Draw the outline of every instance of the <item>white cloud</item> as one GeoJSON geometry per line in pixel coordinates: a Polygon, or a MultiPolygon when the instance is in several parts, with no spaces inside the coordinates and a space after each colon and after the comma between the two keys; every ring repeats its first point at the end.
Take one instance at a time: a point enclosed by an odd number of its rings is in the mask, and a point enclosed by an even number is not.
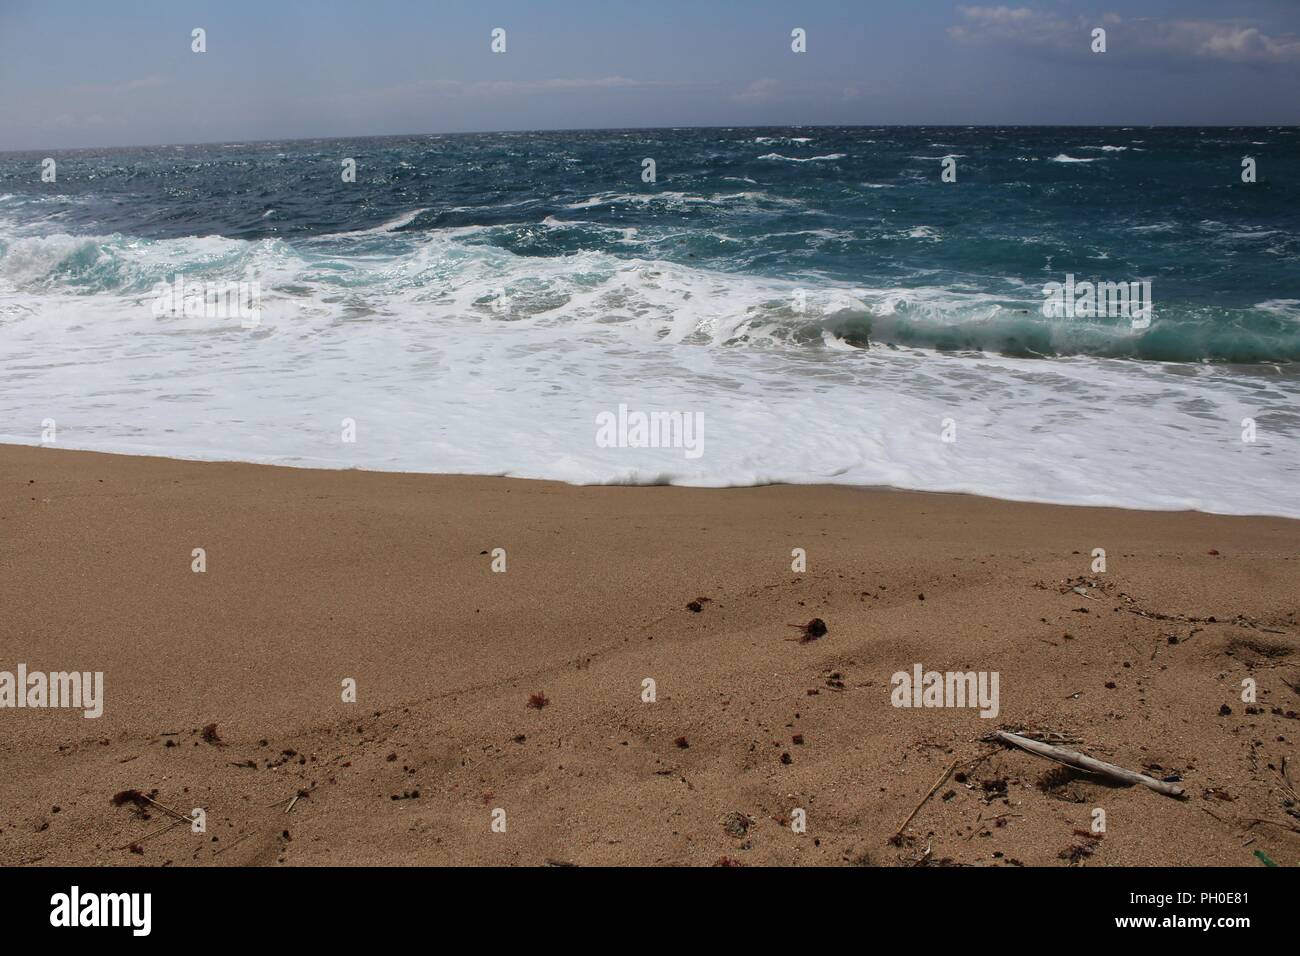
{"type": "Polygon", "coordinates": [[[129,94],[137,90],[165,87],[169,82],[166,77],[156,74],[150,74],[107,88],[106,92],[115,95],[129,94]]]}
{"type": "Polygon", "coordinates": [[[1031,44],[1049,43],[1057,46],[1067,39],[1075,28],[1071,23],[1055,15],[1024,7],[1011,8],[1004,6],[958,6],[958,11],[965,23],[948,28],[948,34],[958,40],[976,42],[1007,40],[1031,44]]]}
{"type": "Polygon", "coordinates": [[[1292,36],[1271,36],[1254,26],[1198,20],[1163,20],[1151,18],[1127,21],[1112,12],[1066,19],[1056,14],[1028,7],[986,6],[958,6],[962,22],[948,28],[948,34],[957,41],[972,43],[1011,43],[1019,45],[1086,52],[1094,26],[1104,24],[1108,33],[1108,47],[1113,51],[1161,52],[1180,56],[1240,62],[1300,62],[1300,40],[1292,36]]]}
{"type": "Polygon", "coordinates": [[[1300,61],[1300,40],[1293,38],[1282,39],[1271,37],[1254,27],[1244,27],[1199,21],[1175,21],[1158,25],[1152,39],[1153,45],[1199,56],[1236,61],[1300,61]]]}
{"type": "Polygon", "coordinates": [[[965,6],[958,6],[959,12],[968,19],[985,23],[1021,23],[1029,21],[1037,15],[1035,11],[1028,7],[1014,8],[1009,8],[1005,6],[989,7],[965,6]]]}
{"type": "Polygon", "coordinates": [[[777,80],[769,78],[754,80],[740,92],[734,95],[733,99],[742,103],[755,104],[769,103],[779,98],[781,90],[781,85],[777,80]]]}
{"type": "Polygon", "coordinates": [[[638,80],[616,75],[596,78],[557,78],[516,81],[507,80],[475,81],[444,80],[428,81],[412,87],[396,88],[397,92],[423,92],[451,96],[506,95],[510,96],[552,92],[610,89],[624,89],[628,90],[659,88],[682,85],[668,81],[638,80]]]}

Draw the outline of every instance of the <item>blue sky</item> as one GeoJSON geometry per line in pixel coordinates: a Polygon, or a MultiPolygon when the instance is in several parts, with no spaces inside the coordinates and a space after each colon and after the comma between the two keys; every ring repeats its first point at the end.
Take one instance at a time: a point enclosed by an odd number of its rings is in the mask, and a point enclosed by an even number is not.
{"type": "Polygon", "coordinates": [[[966,4],[933,0],[518,0],[354,0],[133,0],[1,0],[0,16],[0,150],[482,130],[723,125],[910,124],[1292,124],[1300,120],[1300,4],[1293,0],[1103,0],[1099,3],[1058,0],[966,4]],[[1097,26],[1107,29],[1107,53],[1090,53],[1090,31],[1097,26]],[[506,29],[507,51],[493,55],[489,46],[493,27],[506,29]],[[191,53],[191,29],[207,30],[207,53],[191,53]],[[808,52],[792,53],[790,31],[806,29],[808,52]]]}

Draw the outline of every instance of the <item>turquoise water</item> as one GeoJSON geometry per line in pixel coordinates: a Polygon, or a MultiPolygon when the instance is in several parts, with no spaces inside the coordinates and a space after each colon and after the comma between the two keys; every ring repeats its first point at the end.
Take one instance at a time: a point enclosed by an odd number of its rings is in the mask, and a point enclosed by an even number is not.
{"type": "Polygon", "coordinates": [[[1291,128],[888,128],[655,130],[427,136],[78,151],[57,155],[57,181],[40,181],[42,153],[0,154],[0,439],[39,442],[44,418],[58,419],[62,444],[110,450],[327,466],[526,475],[574,481],[729,485],[779,481],[829,481],[962,491],[1038,500],[1298,515],[1300,400],[1300,136],[1291,128]],[[702,413],[707,452],[690,460],[671,449],[598,448],[592,438],[594,416],[621,405],[702,413]],[[158,284],[185,281],[257,281],[260,325],[154,313],[158,284]],[[1046,317],[1042,287],[1068,278],[1093,282],[1150,283],[1150,325],[1119,315],[1046,317]],[[358,442],[340,442],[339,420],[358,421],[358,442]],[[1255,158],[1257,181],[1242,182],[1242,157],[1255,158]],[[941,422],[952,419],[959,440],[941,441],[941,422]],[[347,158],[356,161],[355,183],[339,175],[347,158]]]}
{"type": "MultiPolygon", "coordinates": [[[[470,242],[527,257],[560,258],[584,251],[657,259],[725,273],[884,289],[942,288],[982,299],[903,305],[887,325],[874,329],[869,314],[842,316],[836,327],[860,339],[945,349],[983,348],[1017,354],[1101,354],[1176,361],[1290,362],[1300,358],[1300,141],[1294,128],[1202,129],[1092,128],[818,128],[498,134],[208,146],[73,153],[61,158],[58,184],[39,183],[39,153],[0,156],[0,213],[24,229],[161,240],[214,235],[250,241],[278,239],[315,251],[322,236],[368,229],[409,216],[385,241],[455,228],[481,229],[470,242]],[[1102,281],[1151,280],[1158,322],[1140,335],[1120,324],[1049,322],[1040,315],[1041,285],[1069,274],[1102,281]],[[344,156],[357,160],[358,183],[344,183],[338,169],[344,156]],[[1258,160],[1257,182],[1240,182],[1243,156],[1258,160]],[[941,183],[942,159],[955,159],[957,183],[941,183]],[[657,183],[642,182],[642,159],[656,160],[657,183]]],[[[39,279],[80,292],[133,291],[152,278],[85,250],[39,279]]],[[[345,288],[350,278],[342,262],[333,282],[345,288]]]]}

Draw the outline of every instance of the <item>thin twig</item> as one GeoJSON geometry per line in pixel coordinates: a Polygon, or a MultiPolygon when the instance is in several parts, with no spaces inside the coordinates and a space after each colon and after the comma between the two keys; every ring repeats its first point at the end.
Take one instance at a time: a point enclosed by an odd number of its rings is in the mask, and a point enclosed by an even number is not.
{"type": "Polygon", "coordinates": [[[240,844],[253,835],[251,831],[250,833],[246,834],[235,841],[215,851],[213,855],[218,855],[240,844]]]}
{"type": "Polygon", "coordinates": [[[162,804],[145,794],[141,793],[140,796],[150,803],[156,806],[176,819],[188,823],[192,823],[194,818],[180,813],[162,804]]]}
{"type": "Polygon", "coordinates": [[[976,766],[994,755],[1002,752],[1000,749],[995,747],[982,754],[962,765],[962,771],[965,772],[971,770],[976,766]]]}
{"type": "Polygon", "coordinates": [[[902,832],[910,823],[930,797],[939,789],[948,778],[957,765],[958,760],[954,759],[941,776],[927,793],[916,806],[900,826],[896,832],[895,837],[901,836],[902,832]]]}
{"type": "Polygon", "coordinates": [[[1295,826],[1288,823],[1270,820],[1263,818],[1251,818],[1247,829],[1257,824],[1262,823],[1267,824],[1291,831],[1292,832],[1300,833],[1300,827],[1295,826]]]}
{"type": "Polygon", "coordinates": [[[299,789],[293,796],[276,800],[271,803],[266,805],[267,808],[277,807],[289,801],[289,806],[284,813],[288,813],[299,798],[308,796],[318,788],[319,784],[314,784],[310,789],[299,789]]]}
{"type": "Polygon", "coordinates": [[[123,850],[139,844],[153,837],[169,831],[182,825],[182,821],[174,820],[166,824],[125,845],[113,848],[116,850],[123,850]]]}

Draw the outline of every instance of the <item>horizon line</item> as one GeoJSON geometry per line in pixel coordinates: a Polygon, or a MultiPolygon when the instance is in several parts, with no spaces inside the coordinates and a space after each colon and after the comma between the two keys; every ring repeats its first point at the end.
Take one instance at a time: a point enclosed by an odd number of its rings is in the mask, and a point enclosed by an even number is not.
{"type": "Polygon", "coordinates": [[[1300,128],[1298,123],[1254,124],[1161,124],[1139,123],[1089,124],[1078,123],[1040,124],[884,123],[880,124],[675,125],[669,126],[595,127],[562,127],[548,128],[359,134],[260,139],[217,140],[190,142],[174,142],[119,145],[95,145],[52,148],[44,147],[0,149],[0,156],[19,153],[72,152],[95,150],[131,150],[243,145],[254,146],[276,143],[295,143],[352,140],[509,135],[544,133],[602,133],[705,130],[919,129],[1167,129],[1255,129],[1300,128]]]}

